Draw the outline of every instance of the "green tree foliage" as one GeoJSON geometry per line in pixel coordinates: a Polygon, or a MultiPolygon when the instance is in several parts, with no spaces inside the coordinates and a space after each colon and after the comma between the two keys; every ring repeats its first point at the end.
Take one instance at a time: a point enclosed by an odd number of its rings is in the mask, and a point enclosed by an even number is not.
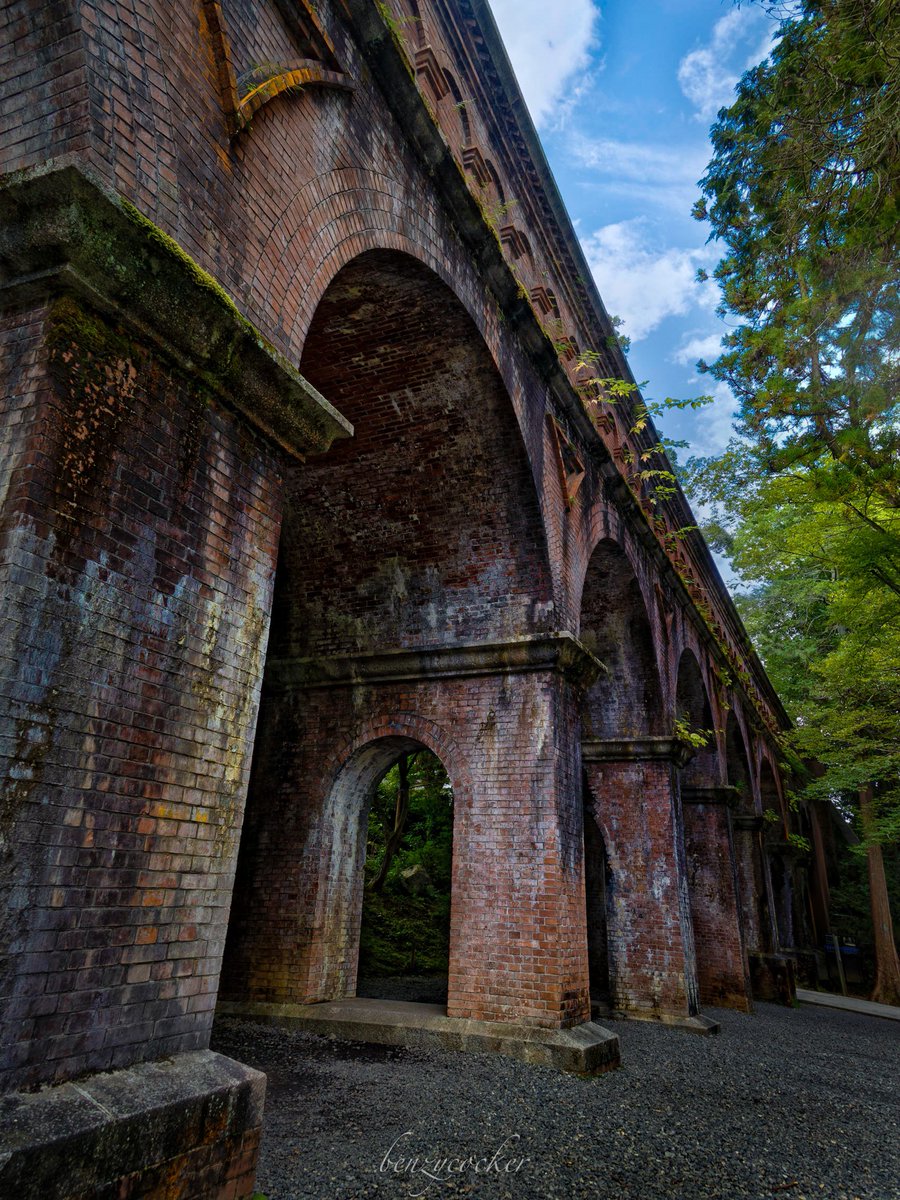
{"type": "Polygon", "coordinates": [[[377,787],[369,812],[365,873],[366,885],[360,948],[360,973],[364,976],[446,973],[448,956],[453,824],[453,792],[441,760],[426,750],[406,757],[408,802],[400,834],[385,874],[383,869],[396,822],[402,780],[401,763],[390,768],[377,787]],[[411,892],[403,874],[416,866],[423,870],[428,883],[411,892]],[[383,884],[376,892],[372,886],[384,874],[383,884]]]}
{"type": "Polygon", "coordinates": [[[711,134],[714,151],[694,215],[709,222],[725,253],[715,272],[723,294],[719,313],[734,322],[716,362],[700,366],[730,386],[739,404],[736,436],[717,460],[687,462],[686,490],[712,508],[711,541],[729,555],[746,590],[739,604],[767,667],[796,722],[795,748],[826,768],[805,793],[860,801],[871,872],[881,844],[900,836],[900,214],[900,6],[890,0],[803,0],[782,23],[770,58],[744,75],[732,106],[720,112],[711,134]]]}
{"type": "Polygon", "coordinates": [[[747,439],[749,465],[768,471],[818,467],[826,458],[841,468],[829,473],[828,486],[856,486],[895,507],[900,496],[900,431],[896,415],[900,365],[900,295],[898,291],[898,232],[900,221],[900,8],[890,0],[805,0],[800,18],[784,22],[770,58],[743,76],[734,105],[721,111],[711,134],[714,150],[695,215],[711,222],[712,234],[727,251],[715,272],[722,289],[722,311],[739,322],[724,341],[725,351],[708,370],[730,385],[740,405],[740,429],[747,439]]]}
{"type": "Polygon", "coordinates": [[[744,612],[780,691],[800,723],[802,749],[829,768],[818,790],[853,791],[873,781],[883,813],[873,836],[897,834],[897,821],[884,806],[897,793],[900,746],[900,386],[900,7],[884,0],[803,0],[798,13],[783,22],[770,58],[743,76],[733,106],[720,112],[711,134],[714,154],[701,185],[705,197],[697,208],[726,252],[715,272],[722,288],[722,312],[736,320],[719,359],[707,369],[730,385],[739,403],[737,434],[721,459],[687,463],[686,482],[696,499],[714,505],[713,540],[729,554],[748,589],[744,612]]]}

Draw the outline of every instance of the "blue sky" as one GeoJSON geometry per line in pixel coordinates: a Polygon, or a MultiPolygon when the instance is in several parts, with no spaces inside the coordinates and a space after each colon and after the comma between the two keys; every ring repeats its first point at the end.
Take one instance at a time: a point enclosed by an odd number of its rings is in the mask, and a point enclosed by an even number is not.
{"type": "Polygon", "coordinates": [[[621,317],[632,342],[628,360],[648,399],[715,394],[715,403],[697,412],[669,413],[661,423],[667,436],[689,439],[693,453],[708,454],[723,450],[729,436],[733,400],[725,386],[695,371],[698,358],[714,359],[725,324],[714,315],[719,293],[714,283],[697,284],[697,268],[712,269],[720,255],[714,244],[707,245],[708,228],[689,215],[711,150],[707,131],[719,107],[729,103],[739,75],[766,55],[776,25],[758,6],[722,0],[490,0],[521,86],[608,311],[621,317]]]}

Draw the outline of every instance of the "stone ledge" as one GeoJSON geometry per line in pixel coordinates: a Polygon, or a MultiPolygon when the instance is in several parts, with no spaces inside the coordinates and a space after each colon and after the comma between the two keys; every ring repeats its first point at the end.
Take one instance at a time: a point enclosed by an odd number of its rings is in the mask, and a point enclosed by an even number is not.
{"type": "Polygon", "coordinates": [[[683,804],[692,805],[723,806],[733,810],[738,805],[740,798],[739,790],[731,786],[681,786],[681,798],[683,804]]]}
{"type": "Polygon", "coordinates": [[[691,758],[695,752],[693,748],[673,737],[643,737],[604,739],[582,737],[582,758],[584,762],[667,760],[678,766],[684,766],[691,758]]]}
{"type": "Polygon", "coordinates": [[[448,1017],[440,1005],[353,998],[308,1005],[228,1002],[220,1001],[217,1007],[218,1016],[234,1016],[347,1041],[505,1055],[533,1065],[541,1065],[568,1072],[593,1075],[616,1069],[621,1064],[618,1036],[591,1021],[566,1029],[549,1029],[519,1024],[481,1021],[448,1017]]]}
{"type": "Polygon", "coordinates": [[[326,451],[334,439],[352,435],[352,426],[241,314],[225,291],[176,244],[135,208],[73,163],[50,163],[47,168],[0,178],[0,308],[40,302],[50,296],[72,293],[157,346],[194,380],[202,382],[290,454],[298,457],[326,451]]]}
{"type": "Polygon", "coordinates": [[[206,1200],[230,1189],[235,1198],[251,1195],[265,1093],[265,1075],[207,1049],[26,1093],[13,1093],[0,1097],[0,1195],[18,1200],[66,1200],[102,1194],[125,1198],[166,1196],[167,1200],[206,1200]]]}
{"type": "Polygon", "coordinates": [[[656,1010],[635,1008],[623,1009],[614,1009],[603,1001],[593,1000],[591,1005],[592,1019],[599,1019],[611,1021],[637,1021],[652,1022],[702,1035],[717,1035],[720,1031],[720,1023],[701,1014],[693,1016],[685,1014],[669,1013],[656,1010]]]}
{"type": "Polygon", "coordinates": [[[588,688],[603,670],[603,666],[570,632],[528,635],[506,641],[437,646],[418,649],[399,649],[325,658],[297,658],[269,659],[264,689],[272,691],[392,684],[423,679],[448,678],[544,671],[557,671],[582,688],[588,688]]]}

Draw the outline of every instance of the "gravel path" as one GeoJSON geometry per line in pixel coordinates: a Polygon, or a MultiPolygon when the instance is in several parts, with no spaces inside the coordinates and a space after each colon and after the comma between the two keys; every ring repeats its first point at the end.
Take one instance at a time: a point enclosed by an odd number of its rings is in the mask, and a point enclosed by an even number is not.
{"type": "Polygon", "coordinates": [[[546,1200],[590,1197],[594,1200],[734,1200],[739,1197],[771,1200],[898,1200],[900,1196],[900,1025],[825,1008],[759,1006],[754,1017],[717,1011],[723,1032],[712,1039],[644,1023],[617,1023],[625,1065],[616,1073],[585,1080],[497,1057],[344,1045],[307,1034],[283,1032],[232,1019],[219,1021],[212,1048],[264,1070],[269,1077],[265,1133],[257,1187],[272,1200],[470,1196],[477,1200],[546,1200]]]}

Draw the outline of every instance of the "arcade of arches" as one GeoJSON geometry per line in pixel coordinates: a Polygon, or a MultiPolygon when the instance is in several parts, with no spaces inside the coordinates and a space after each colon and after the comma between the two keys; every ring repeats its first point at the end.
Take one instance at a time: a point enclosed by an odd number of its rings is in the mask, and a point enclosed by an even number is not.
{"type": "MultiPolygon", "coordinates": [[[[700,537],[667,537],[694,522],[680,493],[660,509],[627,467],[639,445],[617,414],[590,414],[579,391],[577,346],[604,346],[604,371],[628,377],[483,2],[417,3],[416,43],[406,54],[378,5],[270,0],[103,6],[76,0],[59,28],[57,6],[37,5],[15,62],[30,90],[20,130],[0,129],[0,335],[4,453],[0,459],[0,567],[6,640],[0,662],[0,1036],[0,1080],[12,1126],[23,1111],[74,1112],[99,1088],[73,1177],[107,1195],[177,1176],[183,1197],[252,1196],[265,1080],[208,1049],[216,1008],[286,1019],[299,1008],[355,1003],[368,812],[378,782],[402,757],[429,751],[445,768],[453,796],[447,1000],[439,1020],[527,1058],[598,1070],[616,1065],[616,1039],[591,1018],[607,1013],[708,1029],[704,1005],[751,1009],[754,998],[790,998],[793,952],[806,936],[776,738],[786,719],[700,537]],[[155,1136],[124,1136],[145,1110],[155,1136]],[[109,71],[122,81],[109,105],[109,71]]],[[[0,1141],[0,1192],[52,1195],[51,1117],[29,1140],[0,1141]]]]}

